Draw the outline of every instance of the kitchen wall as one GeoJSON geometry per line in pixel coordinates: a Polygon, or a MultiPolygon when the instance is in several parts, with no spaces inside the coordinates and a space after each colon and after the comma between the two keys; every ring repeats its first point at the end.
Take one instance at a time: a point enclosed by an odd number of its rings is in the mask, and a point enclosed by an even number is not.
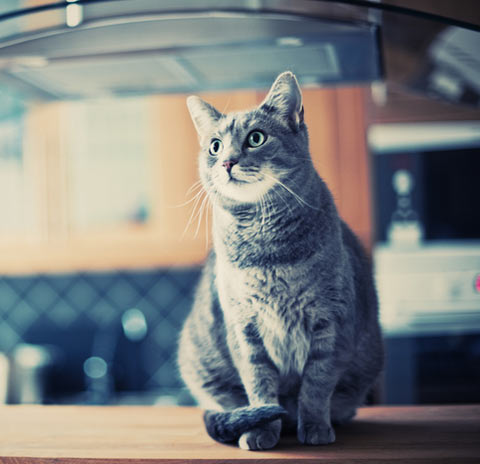
{"type": "Polygon", "coordinates": [[[92,356],[104,357],[109,369],[115,375],[116,389],[121,391],[130,390],[138,391],[155,390],[159,395],[178,394],[182,384],[177,374],[175,356],[178,333],[185,317],[191,306],[192,296],[199,273],[198,268],[125,271],[89,272],[55,275],[0,276],[0,350],[13,355],[20,344],[48,345],[49,350],[53,349],[54,357],[46,375],[47,390],[44,402],[86,401],[89,396],[81,395],[82,391],[88,390],[88,379],[84,372],[84,362],[92,356]],[[128,339],[128,321],[121,321],[127,310],[138,309],[143,315],[146,322],[145,333],[138,339],[128,339]]]}

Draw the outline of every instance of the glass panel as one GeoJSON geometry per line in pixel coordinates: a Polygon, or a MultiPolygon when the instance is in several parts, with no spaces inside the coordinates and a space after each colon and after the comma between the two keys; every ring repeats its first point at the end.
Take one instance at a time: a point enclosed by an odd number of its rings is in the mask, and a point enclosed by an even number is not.
{"type": "Polygon", "coordinates": [[[124,223],[141,223],[147,220],[149,213],[147,130],[147,100],[143,98],[111,99],[70,103],[67,109],[68,119],[66,133],[70,186],[70,216],[72,230],[83,230],[96,227],[124,223]]]}

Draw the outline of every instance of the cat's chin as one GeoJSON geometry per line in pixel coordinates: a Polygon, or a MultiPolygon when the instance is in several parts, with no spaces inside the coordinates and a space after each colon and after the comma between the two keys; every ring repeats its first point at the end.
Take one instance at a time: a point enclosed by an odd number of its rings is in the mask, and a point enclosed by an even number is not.
{"type": "Polygon", "coordinates": [[[220,194],[228,199],[243,203],[254,203],[259,202],[264,195],[273,187],[275,183],[273,179],[265,177],[263,179],[252,182],[247,182],[231,179],[224,183],[217,186],[217,189],[220,194]]]}

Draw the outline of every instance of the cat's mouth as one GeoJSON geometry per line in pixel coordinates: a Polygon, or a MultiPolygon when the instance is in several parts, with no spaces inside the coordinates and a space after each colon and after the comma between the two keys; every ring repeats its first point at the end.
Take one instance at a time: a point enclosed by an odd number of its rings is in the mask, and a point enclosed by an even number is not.
{"type": "MultiPolygon", "coordinates": [[[[249,184],[253,182],[251,181],[243,180],[233,176],[230,173],[228,180],[227,178],[227,183],[236,184],[249,184]]],[[[255,179],[254,182],[259,180],[255,179]]]]}
{"type": "Polygon", "coordinates": [[[217,186],[219,193],[231,199],[241,202],[254,203],[259,201],[268,190],[273,187],[274,183],[271,179],[266,176],[262,176],[257,173],[253,174],[236,172],[232,172],[227,178],[219,179],[217,181],[217,186]]]}
{"type": "Polygon", "coordinates": [[[248,171],[246,172],[241,169],[235,169],[229,172],[228,171],[226,182],[228,184],[234,184],[238,185],[253,184],[262,180],[259,176],[257,171],[253,172],[248,171]]]}

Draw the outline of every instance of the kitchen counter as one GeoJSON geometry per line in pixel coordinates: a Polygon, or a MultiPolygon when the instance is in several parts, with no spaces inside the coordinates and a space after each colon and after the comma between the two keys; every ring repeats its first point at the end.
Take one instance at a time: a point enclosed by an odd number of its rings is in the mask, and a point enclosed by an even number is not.
{"type": "Polygon", "coordinates": [[[448,463],[457,464],[480,463],[480,405],[466,406],[372,407],[360,409],[356,419],[349,425],[337,428],[337,442],[331,445],[316,447],[299,446],[294,437],[284,437],[275,449],[264,452],[243,451],[234,446],[219,444],[210,439],[204,430],[201,411],[195,408],[118,406],[113,407],[69,406],[24,406],[0,406],[0,464],[49,463],[61,464],[126,463],[225,463],[239,460],[242,464],[268,462],[274,463],[323,462],[340,464],[367,463],[448,463]]]}

